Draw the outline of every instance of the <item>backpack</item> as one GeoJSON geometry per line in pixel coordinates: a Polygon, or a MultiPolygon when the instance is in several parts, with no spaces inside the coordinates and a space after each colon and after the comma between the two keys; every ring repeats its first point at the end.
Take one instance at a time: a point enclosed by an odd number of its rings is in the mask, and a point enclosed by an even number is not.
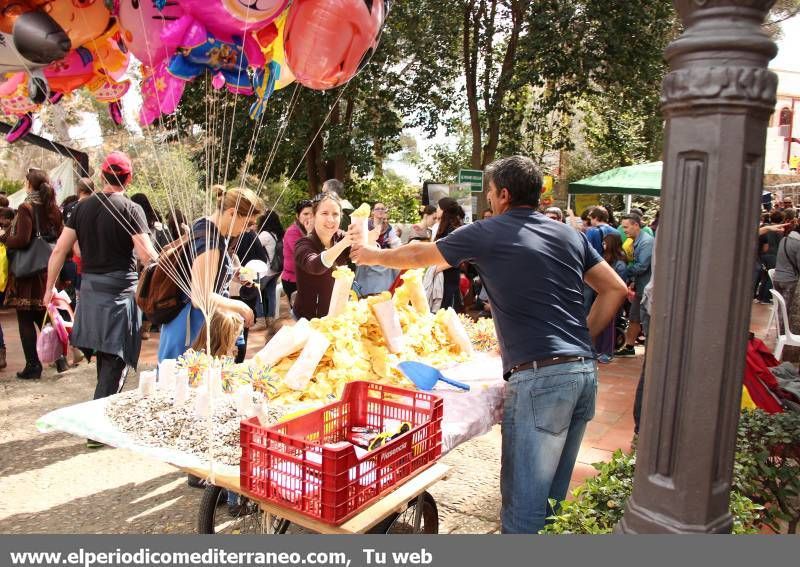
{"type": "Polygon", "coordinates": [[[269,234],[274,238],[276,242],[275,251],[270,261],[269,265],[270,273],[279,275],[283,272],[284,262],[283,246],[282,239],[278,239],[276,235],[270,232],[269,234]]]}
{"type": "MultiPolygon", "coordinates": [[[[190,235],[187,234],[164,247],[157,260],[144,267],[140,276],[135,298],[138,306],[153,325],[161,325],[171,322],[181,311],[187,303],[181,292],[181,286],[172,278],[178,273],[183,280],[187,272],[184,259],[189,256],[190,235]]],[[[188,282],[181,282],[188,286],[188,282]]]]}

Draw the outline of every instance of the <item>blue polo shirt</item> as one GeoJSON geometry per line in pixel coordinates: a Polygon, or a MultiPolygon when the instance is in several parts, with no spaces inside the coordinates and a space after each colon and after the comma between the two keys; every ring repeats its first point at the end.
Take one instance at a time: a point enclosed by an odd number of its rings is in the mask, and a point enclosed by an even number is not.
{"type": "Polygon", "coordinates": [[[435,243],[445,260],[454,267],[467,260],[475,265],[488,294],[505,372],[517,365],[537,360],[563,356],[594,357],[583,304],[583,275],[604,259],[591,247],[583,234],[562,223],[551,220],[530,208],[514,208],[503,214],[462,227],[435,243]]]}

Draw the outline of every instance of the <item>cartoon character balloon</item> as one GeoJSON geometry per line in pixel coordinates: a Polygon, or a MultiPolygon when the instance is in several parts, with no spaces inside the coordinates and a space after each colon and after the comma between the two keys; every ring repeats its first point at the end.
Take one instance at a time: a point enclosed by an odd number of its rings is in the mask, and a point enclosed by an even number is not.
{"type": "Polygon", "coordinates": [[[170,24],[183,16],[184,12],[177,2],[167,2],[160,9],[157,5],[158,0],[119,0],[117,16],[122,29],[125,43],[132,54],[145,65],[152,68],[157,66],[174,54],[174,45],[172,48],[165,46],[161,38],[162,31],[170,24]]]}
{"type": "Polygon", "coordinates": [[[67,34],[74,48],[81,46],[105,33],[111,24],[111,14],[103,0],[50,0],[43,9],[52,19],[56,21],[67,34]]]}
{"type": "Polygon", "coordinates": [[[0,73],[35,69],[65,57],[72,47],[69,37],[61,26],[41,9],[50,0],[12,0],[0,10],[0,73]]]}
{"type": "Polygon", "coordinates": [[[298,82],[309,88],[323,90],[338,86],[350,80],[368,60],[378,43],[379,35],[387,14],[387,0],[295,0],[289,9],[284,36],[286,59],[298,82]]]}
{"type": "MultiPolygon", "coordinates": [[[[34,72],[34,80],[40,78],[49,84],[49,102],[54,105],[65,95],[79,88],[85,88],[99,101],[108,104],[111,116],[118,124],[123,121],[119,104],[122,97],[130,87],[130,82],[122,79],[129,64],[129,55],[123,48],[119,31],[116,26],[112,26],[103,35],[72,51],[64,58],[44,68],[34,72]]],[[[28,133],[33,122],[33,114],[40,109],[40,105],[31,100],[31,89],[26,72],[19,72],[9,76],[6,82],[0,88],[0,108],[5,114],[18,117],[16,125],[5,138],[11,143],[28,133]]]]}
{"type": "Polygon", "coordinates": [[[9,0],[0,14],[0,72],[24,71],[30,73],[29,95],[35,103],[43,103],[49,97],[49,87],[46,79],[40,69],[67,56],[70,51],[98,38],[107,31],[111,23],[111,15],[103,0],[9,0]]]}
{"type": "Polygon", "coordinates": [[[40,108],[29,99],[27,88],[27,77],[22,71],[8,76],[0,85],[0,110],[3,114],[16,117],[18,122],[6,136],[6,140],[12,143],[28,133],[33,123],[33,112],[40,108]]]}
{"type": "MultiPolygon", "coordinates": [[[[168,62],[152,66],[142,86],[143,105],[139,120],[148,125],[161,114],[172,114],[180,101],[186,83],[209,71],[214,75],[213,84],[215,88],[227,87],[229,91],[239,94],[258,94],[263,101],[273,91],[276,75],[271,74],[276,67],[264,69],[267,61],[253,32],[275,26],[271,24],[285,9],[289,0],[177,0],[183,15],[163,26],[160,36],[161,48],[172,55],[168,62]],[[254,74],[255,85],[251,79],[249,69],[264,71],[254,74]]],[[[162,0],[155,0],[155,7],[166,6],[162,0]]]]}
{"type": "Polygon", "coordinates": [[[218,39],[225,42],[234,42],[237,38],[241,41],[243,37],[268,25],[276,19],[287,7],[289,0],[178,0],[180,6],[185,13],[201,24],[213,35],[218,39]]]}

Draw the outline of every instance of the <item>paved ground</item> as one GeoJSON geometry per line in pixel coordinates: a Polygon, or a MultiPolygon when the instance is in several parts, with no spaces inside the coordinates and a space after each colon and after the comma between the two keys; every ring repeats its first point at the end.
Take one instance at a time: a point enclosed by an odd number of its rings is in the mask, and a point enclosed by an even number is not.
{"type": "MultiPolygon", "coordinates": [[[[9,351],[9,368],[0,372],[0,495],[0,533],[194,533],[200,491],[188,488],[183,475],[170,466],[118,449],[86,450],[85,440],[59,433],[39,434],[34,425],[35,420],[48,411],[90,399],[94,385],[94,365],[82,365],[61,375],[49,368],[41,381],[18,381],[13,374],[23,366],[13,311],[1,311],[0,317],[9,351]]],[[[440,513],[440,533],[489,533],[498,531],[500,440],[499,428],[495,427],[491,433],[463,445],[446,457],[444,461],[453,466],[453,475],[432,488],[440,513]]],[[[595,472],[590,463],[607,459],[616,448],[629,448],[633,427],[631,408],[642,361],[641,352],[637,357],[617,360],[601,369],[596,418],[588,427],[573,478],[573,487],[595,472]]],[[[145,365],[154,363],[157,340],[145,342],[143,358],[145,365]]],[[[754,305],[754,327],[763,326],[769,309],[754,305]]],[[[255,334],[255,344],[259,346],[265,341],[263,332],[255,334]]],[[[135,377],[125,388],[135,388],[135,377]]]]}

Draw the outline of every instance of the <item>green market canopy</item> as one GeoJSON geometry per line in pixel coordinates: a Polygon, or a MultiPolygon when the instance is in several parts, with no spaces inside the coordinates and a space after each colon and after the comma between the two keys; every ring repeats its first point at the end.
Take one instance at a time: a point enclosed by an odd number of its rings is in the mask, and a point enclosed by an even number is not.
{"type": "Polygon", "coordinates": [[[569,194],[614,194],[660,196],[662,172],[662,161],[617,168],[569,184],[569,194]]]}

